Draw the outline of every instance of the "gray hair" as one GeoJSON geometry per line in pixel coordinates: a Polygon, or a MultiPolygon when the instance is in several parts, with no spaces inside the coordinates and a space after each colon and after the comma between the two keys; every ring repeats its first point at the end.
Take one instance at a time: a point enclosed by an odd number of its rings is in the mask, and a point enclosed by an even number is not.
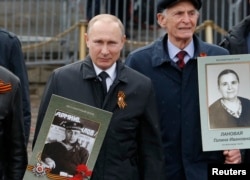
{"type": "Polygon", "coordinates": [[[113,22],[118,23],[119,26],[121,31],[122,35],[125,35],[125,30],[124,26],[120,20],[120,19],[113,15],[109,14],[100,14],[95,16],[89,21],[87,31],[87,33],[89,33],[91,29],[91,28],[95,22],[99,21],[103,21],[107,23],[113,22]]]}

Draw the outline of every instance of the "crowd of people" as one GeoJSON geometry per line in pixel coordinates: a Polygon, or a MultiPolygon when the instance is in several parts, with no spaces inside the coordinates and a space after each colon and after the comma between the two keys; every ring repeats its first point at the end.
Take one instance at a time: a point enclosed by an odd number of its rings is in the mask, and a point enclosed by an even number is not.
{"type": "MultiPolygon", "coordinates": [[[[126,179],[141,180],[163,180],[167,179],[182,180],[206,180],[208,176],[208,164],[231,164],[250,163],[250,149],[226,149],[222,151],[214,151],[204,152],[202,148],[200,108],[199,103],[198,72],[197,57],[204,53],[208,56],[220,56],[234,54],[250,54],[250,33],[249,29],[250,17],[246,17],[241,23],[232,28],[219,45],[204,42],[195,33],[199,16],[199,11],[202,7],[202,0],[158,0],[156,17],[159,25],[166,33],[150,44],[130,52],[125,61],[121,60],[120,56],[126,40],[126,28],[119,17],[111,14],[98,14],[90,17],[85,38],[86,43],[89,53],[84,60],[69,64],[54,70],[48,80],[40,104],[33,143],[34,148],[39,134],[51,96],[54,94],[98,108],[112,112],[112,117],[94,167],[91,179],[120,180],[126,179]],[[100,77],[102,73],[106,74],[105,78],[100,77]]],[[[27,71],[21,48],[21,44],[16,35],[1,29],[0,34],[0,126],[0,141],[1,145],[0,158],[0,179],[22,180],[27,164],[27,145],[29,138],[30,123],[31,119],[28,80],[27,71]]],[[[249,100],[237,95],[240,79],[235,71],[230,69],[225,69],[218,76],[218,88],[223,96],[210,107],[211,124],[214,128],[242,126],[249,126],[248,113],[249,100]]],[[[65,134],[65,139],[60,142],[45,143],[41,159],[53,173],[61,175],[61,172],[74,176],[77,164],[86,164],[90,153],[78,143],[78,136],[82,130],[81,124],[71,123],[64,126],[65,134]]]]}

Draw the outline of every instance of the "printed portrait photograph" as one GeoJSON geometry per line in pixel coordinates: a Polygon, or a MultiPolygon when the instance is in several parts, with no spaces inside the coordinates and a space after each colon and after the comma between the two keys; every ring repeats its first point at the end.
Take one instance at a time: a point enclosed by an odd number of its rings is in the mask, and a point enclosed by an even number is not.
{"type": "Polygon", "coordinates": [[[250,127],[250,66],[250,62],[244,62],[240,63],[226,63],[206,64],[207,96],[209,120],[209,129],[230,128],[239,128],[250,127]]]}
{"type": "Polygon", "coordinates": [[[86,164],[91,153],[99,130],[100,124],[94,121],[86,120],[74,115],[58,110],[56,110],[55,114],[46,139],[41,156],[41,160],[44,166],[50,169],[50,173],[55,174],[60,176],[71,177],[76,173],[76,167],[81,164],[86,164]]]}

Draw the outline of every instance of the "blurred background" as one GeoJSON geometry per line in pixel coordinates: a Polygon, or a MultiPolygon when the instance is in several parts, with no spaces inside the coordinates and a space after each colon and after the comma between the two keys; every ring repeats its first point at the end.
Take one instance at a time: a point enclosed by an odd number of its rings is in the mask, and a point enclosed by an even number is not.
{"type": "MultiPolygon", "coordinates": [[[[101,13],[109,13],[118,16],[122,21],[126,28],[126,33],[128,40],[122,54],[122,58],[126,58],[127,53],[134,49],[149,43],[158,37],[163,33],[157,24],[156,19],[156,8],[157,0],[0,0],[0,27],[4,28],[17,34],[22,42],[27,66],[46,64],[55,64],[64,65],[82,59],[88,53],[83,41],[82,33],[87,25],[88,20],[95,15],[101,13]]],[[[200,17],[197,32],[202,39],[208,42],[217,44],[228,30],[249,14],[250,9],[248,0],[203,0],[203,6],[200,12],[200,17]]]]}

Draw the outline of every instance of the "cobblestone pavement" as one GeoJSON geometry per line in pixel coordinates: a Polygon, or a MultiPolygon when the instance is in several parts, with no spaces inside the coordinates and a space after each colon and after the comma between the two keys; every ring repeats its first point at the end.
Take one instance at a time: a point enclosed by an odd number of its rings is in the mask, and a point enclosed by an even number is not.
{"type": "Polygon", "coordinates": [[[29,160],[32,154],[32,145],[34,134],[36,122],[38,111],[38,110],[40,103],[40,96],[36,95],[32,95],[34,94],[30,95],[31,107],[31,112],[32,118],[31,122],[30,135],[28,146],[27,148],[28,154],[29,160]]]}

